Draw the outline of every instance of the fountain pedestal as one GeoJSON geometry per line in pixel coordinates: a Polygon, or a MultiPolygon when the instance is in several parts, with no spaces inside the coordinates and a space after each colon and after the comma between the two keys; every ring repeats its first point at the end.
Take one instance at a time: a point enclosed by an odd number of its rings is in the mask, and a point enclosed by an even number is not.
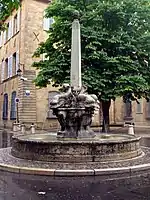
{"type": "Polygon", "coordinates": [[[91,108],[61,108],[55,109],[53,110],[58,119],[59,122],[61,126],[61,130],[59,132],[58,130],[57,137],[60,138],[90,138],[95,136],[95,134],[91,128],[90,127],[90,126],[92,122],[92,116],[94,112],[94,108],[93,107],[91,108]]]}

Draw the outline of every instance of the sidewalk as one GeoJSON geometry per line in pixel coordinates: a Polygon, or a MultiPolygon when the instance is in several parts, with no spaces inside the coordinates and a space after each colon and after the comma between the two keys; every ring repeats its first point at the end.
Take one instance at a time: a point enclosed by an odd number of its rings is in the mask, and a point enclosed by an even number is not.
{"type": "MultiPolygon", "coordinates": [[[[149,137],[150,137],[150,126],[135,126],[134,129],[134,131],[136,135],[140,135],[146,137],[144,136],[149,137]]],[[[110,134],[113,133],[120,133],[127,134],[128,132],[128,126],[122,127],[124,126],[120,127],[116,127],[112,126],[114,127],[110,127],[110,134]]],[[[58,129],[43,130],[37,129],[36,130],[37,135],[39,132],[39,134],[44,133],[53,132],[53,133],[58,131],[58,129]]],[[[0,132],[5,131],[8,133],[12,134],[12,135],[16,133],[16,134],[19,132],[13,132],[12,129],[11,129],[0,127],[0,132]]],[[[92,127],[93,130],[98,133],[102,133],[101,131],[102,127],[92,127]]],[[[26,130],[26,134],[30,134],[32,132],[29,130],[30,129],[26,130]]]]}

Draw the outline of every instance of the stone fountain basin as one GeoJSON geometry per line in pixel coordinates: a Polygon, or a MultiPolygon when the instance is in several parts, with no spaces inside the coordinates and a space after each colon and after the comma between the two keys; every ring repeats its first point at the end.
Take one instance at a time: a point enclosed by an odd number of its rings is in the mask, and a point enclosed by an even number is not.
{"type": "Polygon", "coordinates": [[[140,138],[133,135],[121,134],[98,134],[93,138],[76,139],[74,138],[62,138],[58,139],[55,133],[47,133],[45,134],[19,135],[13,136],[12,141],[12,145],[11,154],[16,157],[24,159],[40,161],[53,162],[75,163],[92,162],[104,162],[116,160],[122,160],[134,158],[139,156],[143,153],[140,147],[140,138]]]}

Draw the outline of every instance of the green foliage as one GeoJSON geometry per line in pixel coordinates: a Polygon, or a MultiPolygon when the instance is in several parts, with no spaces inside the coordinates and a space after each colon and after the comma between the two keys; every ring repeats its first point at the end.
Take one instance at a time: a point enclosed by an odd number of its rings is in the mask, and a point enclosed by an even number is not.
{"type": "Polygon", "coordinates": [[[83,81],[88,87],[89,92],[98,95],[99,99],[106,101],[114,99],[118,96],[128,96],[134,100],[134,98],[143,96],[147,98],[149,96],[150,84],[150,67],[149,63],[150,59],[149,55],[150,49],[150,5],[149,0],[79,0],[55,0],[47,9],[46,17],[54,17],[55,22],[48,32],[49,36],[45,43],[41,43],[34,55],[38,57],[41,54],[46,53],[47,60],[33,63],[33,66],[37,67],[40,71],[35,81],[38,86],[45,87],[47,84],[52,83],[56,86],[65,82],[69,82],[71,61],[71,24],[73,20],[75,11],[78,10],[80,14],[82,53],[82,77],[83,81]]]}
{"type": "Polygon", "coordinates": [[[20,0],[0,0],[0,30],[4,28],[5,28],[3,22],[5,19],[5,18],[9,16],[14,8],[18,8],[18,7],[20,0]]]}

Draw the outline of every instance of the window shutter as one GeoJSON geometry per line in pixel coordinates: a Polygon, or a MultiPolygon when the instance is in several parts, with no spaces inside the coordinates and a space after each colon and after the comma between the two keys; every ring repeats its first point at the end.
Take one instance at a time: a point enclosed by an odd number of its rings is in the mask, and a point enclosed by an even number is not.
{"type": "Polygon", "coordinates": [[[52,28],[52,24],[54,23],[54,18],[50,17],[52,18],[49,18],[49,28],[52,28]]]}
{"type": "Polygon", "coordinates": [[[14,30],[14,16],[11,21],[11,37],[13,37],[14,33],[13,34],[14,30]]]}
{"type": "Polygon", "coordinates": [[[10,120],[15,120],[16,118],[16,101],[15,103],[16,95],[16,91],[14,91],[13,93],[12,91],[11,102],[11,107],[10,116],[10,120]]]}
{"type": "Polygon", "coordinates": [[[8,36],[8,39],[12,38],[11,37],[12,24],[12,21],[9,21],[8,36]]]}
{"type": "Polygon", "coordinates": [[[3,35],[4,37],[4,45],[6,42],[6,30],[5,30],[3,35]]]}
{"type": "Polygon", "coordinates": [[[3,120],[7,120],[8,118],[8,94],[4,94],[3,108],[3,120]]]}
{"type": "Polygon", "coordinates": [[[7,78],[11,77],[10,76],[10,57],[8,57],[8,69],[7,78]]]}
{"type": "Polygon", "coordinates": [[[20,8],[18,9],[17,20],[17,33],[20,29],[20,16],[21,12],[20,14],[20,8]]]}
{"type": "Polygon", "coordinates": [[[49,18],[46,18],[45,16],[46,12],[44,11],[43,25],[43,30],[48,31],[49,29],[49,18]]]}
{"type": "MultiPolygon", "coordinates": [[[[0,63],[0,72],[3,72],[2,71],[2,63],[0,63]]],[[[0,77],[0,84],[2,82],[1,78],[3,77],[0,77]]],[[[1,87],[2,88],[0,85],[0,91],[1,91],[1,87]]],[[[2,74],[3,73],[1,73],[1,74],[2,74]]],[[[0,93],[1,93],[1,92],[0,92],[0,93]]]]}
{"type": "Polygon", "coordinates": [[[2,45],[2,31],[0,34],[0,48],[2,45]]]}
{"type": "Polygon", "coordinates": [[[19,51],[17,51],[16,54],[16,75],[17,73],[17,72],[19,64],[19,51]]]}
{"type": "Polygon", "coordinates": [[[4,73],[5,65],[5,61],[2,62],[1,75],[1,81],[5,80],[4,79],[4,73]]]}
{"type": "Polygon", "coordinates": [[[13,63],[13,57],[11,55],[9,59],[10,60],[9,63],[9,77],[12,77],[12,73],[13,63]]]}

